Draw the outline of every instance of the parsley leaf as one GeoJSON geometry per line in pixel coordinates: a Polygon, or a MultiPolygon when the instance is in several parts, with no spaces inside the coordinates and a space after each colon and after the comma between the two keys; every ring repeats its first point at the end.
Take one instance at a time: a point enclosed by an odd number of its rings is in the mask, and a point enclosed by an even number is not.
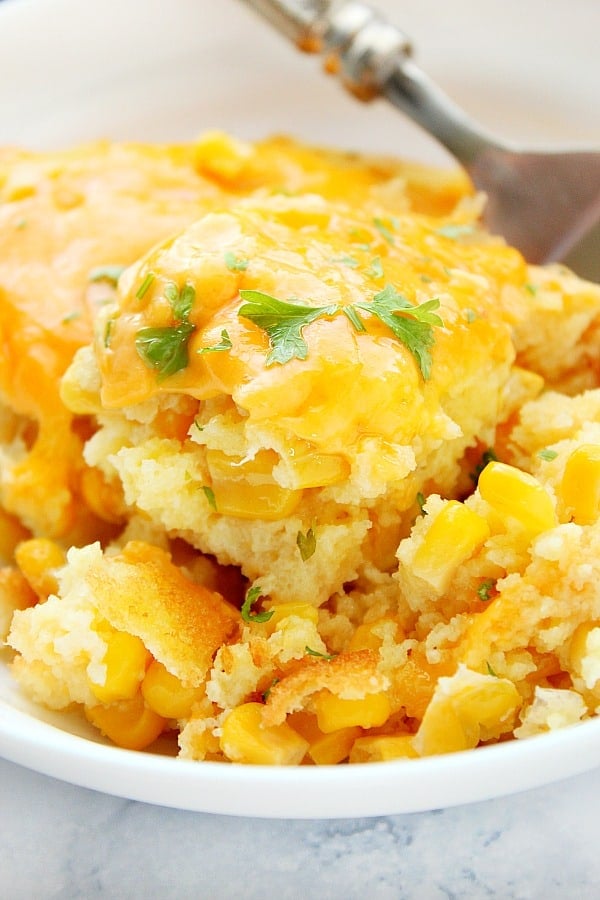
{"type": "Polygon", "coordinates": [[[353,257],[349,255],[342,255],[344,256],[335,257],[330,260],[333,262],[338,262],[343,264],[351,268],[356,268],[359,266],[359,262],[353,257]]]}
{"type": "Polygon", "coordinates": [[[486,665],[487,671],[489,675],[494,677],[496,678],[500,677],[498,675],[492,667],[490,663],[486,659],[486,665]]]}
{"type": "Polygon", "coordinates": [[[275,676],[272,681],[268,688],[262,693],[262,699],[264,703],[266,703],[270,695],[272,689],[275,685],[279,683],[280,679],[275,676]]]}
{"type": "Polygon", "coordinates": [[[314,525],[309,528],[305,534],[298,530],[296,541],[301,557],[304,562],[308,560],[315,553],[316,547],[316,531],[314,525]]]}
{"type": "Polygon", "coordinates": [[[226,328],[221,331],[221,342],[211,346],[199,348],[196,352],[199,354],[214,352],[220,352],[230,350],[233,346],[226,328]]]}
{"type": "Polygon", "coordinates": [[[217,510],[217,506],[214,492],[212,488],[206,485],[202,485],[202,489],[206,497],[208,503],[212,509],[217,510]]]}
{"type": "Polygon", "coordinates": [[[156,371],[159,381],[164,379],[187,367],[188,363],[188,344],[191,336],[195,330],[195,326],[188,322],[182,322],[175,326],[167,327],[146,327],[138,331],[135,340],[136,351],[145,364],[156,371]]]}
{"type": "Polygon", "coordinates": [[[241,610],[241,615],[243,620],[248,623],[254,622],[257,623],[263,623],[268,621],[274,613],[274,610],[259,612],[261,613],[252,613],[251,609],[254,603],[263,595],[259,585],[253,585],[247,592],[241,610]]]}
{"type": "Polygon", "coordinates": [[[95,282],[106,281],[115,286],[116,286],[120,276],[126,267],[122,265],[108,265],[94,268],[90,272],[88,278],[89,282],[95,282]]]}
{"type": "Polygon", "coordinates": [[[382,219],[376,217],[373,221],[374,226],[375,226],[385,240],[390,244],[394,244],[394,236],[392,232],[388,226],[384,223],[382,219]]]}
{"type": "Polygon", "coordinates": [[[498,456],[493,448],[488,448],[483,453],[480,461],[475,468],[469,475],[470,478],[476,485],[480,475],[484,468],[492,461],[498,461],[498,456]]]}
{"type": "Polygon", "coordinates": [[[244,272],[248,268],[249,260],[241,257],[237,257],[233,252],[227,251],[224,255],[225,266],[232,272],[244,272]]]}
{"type": "Polygon", "coordinates": [[[554,450],[547,448],[542,448],[538,453],[538,457],[546,461],[551,461],[557,458],[558,452],[554,450]]]}
{"type": "Polygon", "coordinates": [[[312,649],[307,645],[305,648],[305,654],[311,656],[324,659],[330,661],[335,658],[335,654],[330,654],[322,653],[318,651],[312,649]]]}
{"type": "Polygon", "coordinates": [[[425,509],[425,505],[426,499],[422,492],[417,492],[416,497],[416,501],[419,507],[420,511],[422,515],[429,515],[425,509]]]}
{"type": "Polygon", "coordinates": [[[241,290],[240,296],[244,302],[238,311],[238,315],[248,319],[268,334],[270,340],[271,350],[266,359],[267,367],[276,363],[283,364],[295,358],[303,360],[307,358],[308,347],[302,333],[304,327],[318,318],[334,314],[338,308],[336,304],[323,307],[306,306],[298,302],[283,301],[259,291],[249,290],[241,290]]]}
{"type": "Polygon", "coordinates": [[[366,271],[366,275],[375,278],[382,278],[384,274],[381,258],[378,256],[373,258],[369,267],[366,271]]]}
{"type": "Polygon", "coordinates": [[[479,598],[482,602],[489,602],[492,598],[492,593],[495,587],[496,583],[495,579],[484,579],[479,585],[477,589],[477,594],[479,598]]]}
{"type": "Polygon", "coordinates": [[[474,229],[472,225],[454,223],[450,223],[435,230],[435,234],[454,240],[456,240],[464,236],[473,234],[474,229]]]}
{"type": "Polygon", "coordinates": [[[193,285],[188,282],[180,290],[174,282],[166,285],[164,293],[171,306],[174,315],[176,319],[186,321],[188,319],[195,301],[195,289],[193,285]]]}
{"type": "Polygon", "coordinates": [[[398,293],[392,285],[387,285],[382,291],[375,295],[370,303],[360,302],[354,305],[360,309],[370,313],[380,319],[407,348],[414,357],[425,380],[430,377],[432,360],[430,350],[434,343],[433,326],[443,326],[443,320],[433,311],[440,307],[439,300],[433,299],[426,301],[418,306],[414,306],[404,297],[398,293]]]}
{"type": "Polygon", "coordinates": [[[156,276],[150,272],[146,276],[142,282],[135,295],[137,299],[142,299],[148,291],[155,280],[156,276]]]}

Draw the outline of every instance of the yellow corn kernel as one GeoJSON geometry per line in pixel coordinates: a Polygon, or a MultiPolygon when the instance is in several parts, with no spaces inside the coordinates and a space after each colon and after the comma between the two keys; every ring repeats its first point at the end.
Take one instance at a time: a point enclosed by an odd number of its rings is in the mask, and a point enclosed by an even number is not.
{"type": "Polygon", "coordinates": [[[413,735],[407,734],[391,735],[369,736],[359,737],[354,743],[348,760],[352,763],[378,762],[398,759],[419,758],[413,744],[413,735]]]}
{"type": "Polygon", "coordinates": [[[513,466],[493,460],[484,468],[479,478],[478,487],[481,496],[503,520],[516,520],[533,536],[552,528],[558,523],[552,499],[548,493],[537,479],[513,466]]]}
{"type": "Polygon", "coordinates": [[[263,626],[268,633],[272,633],[284,619],[293,616],[308,620],[316,625],[318,621],[318,610],[309,604],[300,602],[286,602],[274,606],[269,610],[272,614],[269,620],[263,626]]]}
{"type": "Polygon", "coordinates": [[[109,706],[102,705],[86,708],[85,712],[87,719],[115,744],[126,749],[137,750],[142,750],[151,745],[165,729],[166,725],[165,719],[146,706],[142,697],[139,692],[134,698],[120,701],[109,706]]]}
{"type": "Polygon", "coordinates": [[[314,706],[317,717],[318,728],[326,734],[346,728],[357,726],[364,728],[369,728],[383,725],[390,715],[391,709],[389,699],[385,692],[367,694],[363,699],[342,699],[328,691],[321,691],[314,699],[314,706]]]}
{"type": "Polygon", "coordinates": [[[481,741],[494,739],[512,730],[515,716],[522,702],[515,685],[507,679],[484,675],[465,670],[449,678],[440,678],[432,699],[428,706],[414,741],[415,748],[421,757],[475,748],[481,741]]]}
{"type": "Polygon", "coordinates": [[[379,651],[383,643],[383,639],[378,634],[374,633],[374,629],[386,622],[392,623],[395,627],[395,639],[398,644],[404,639],[404,634],[398,622],[391,617],[383,617],[370,623],[364,623],[358,626],[353,634],[348,646],[348,651],[357,651],[367,649],[379,651]]]}
{"type": "Polygon", "coordinates": [[[142,694],[148,706],[161,716],[167,719],[179,719],[189,717],[194,704],[204,696],[204,688],[185,687],[181,680],[167,670],[164,665],[157,660],[153,660],[147,670],[141,686],[142,694]]]}
{"type": "Polygon", "coordinates": [[[560,488],[560,493],[566,512],[574,522],[580,525],[592,524],[598,517],[600,510],[600,445],[585,444],[573,451],[567,460],[560,488]]]}
{"type": "Polygon", "coordinates": [[[315,452],[300,456],[291,457],[286,460],[286,464],[292,472],[293,485],[297,489],[311,488],[336,484],[346,480],[350,473],[349,463],[342,456],[323,454],[315,452]]]}
{"type": "Polygon", "coordinates": [[[223,722],[220,744],[221,750],[230,761],[247,764],[270,765],[296,765],[303,761],[309,746],[308,742],[303,738],[286,723],[265,727],[262,723],[263,704],[250,702],[233,709],[223,722]]]}
{"type": "Polygon", "coordinates": [[[362,732],[357,726],[344,728],[328,734],[322,734],[309,744],[308,756],[318,765],[335,765],[348,758],[353,745],[362,732]]]}
{"type": "Polygon", "coordinates": [[[222,514],[249,519],[279,520],[291,514],[300,501],[303,492],[284,488],[275,482],[272,476],[272,470],[279,460],[279,456],[273,451],[261,451],[252,459],[244,460],[237,457],[229,456],[218,450],[208,450],[206,456],[217,511],[222,514]]]}
{"type": "Polygon", "coordinates": [[[582,679],[588,689],[593,689],[600,678],[600,625],[596,622],[583,623],[576,628],[571,640],[569,651],[569,662],[571,670],[582,679]]]}
{"type": "Polygon", "coordinates": [[[240,176],[254,152],[251,145],[236,140],[224,133],[215,130],[205,133],[195,145],[195,163],[198,168],[217,178],[226,182],[234,181],[240,176]]]}
{"type": "Polygon", "coordinates": [[[65,553],[59,545],[47,538],[34,538],[21,542],[15,549],[15,560],[19,568],[35,592],[41,600],[46,600],[49,595],[57,592],[58,587],[55,570],[63,566],[66,561],[65,553]]]}
{"type": "Polygon", "coordinates": [[[123,521],[125,509],[122,494],[118,489],[107,482],[104,476],[98,469],[88,468],[83,471],[80,482],[81,492],[88,507],[102,520],[111,523],[118,524],[123,521]]]}
{"type": "Polygon", "coordinates": [[[96,698],[103,703],[111,703],[115,701],[133,698],[137,692],[146,672],[146,668],[152,658],[140,638],[124,632],[110,631],[104,638],[107,644],[107,648],[102,663],[106,670],[105,679],[102,684],[89,679],[89,685],[96,698]]]}
{"type": "Polygon", "coordinates": [[[452,500],[445,504],[430,526],[415,554],[412,566],[412,570],[416,576],[424,580],[441,593],[446,589],[456,570],[464,561],[471,557],[490,535],[489,525],[484,518],[458,501],[452,500]]]}

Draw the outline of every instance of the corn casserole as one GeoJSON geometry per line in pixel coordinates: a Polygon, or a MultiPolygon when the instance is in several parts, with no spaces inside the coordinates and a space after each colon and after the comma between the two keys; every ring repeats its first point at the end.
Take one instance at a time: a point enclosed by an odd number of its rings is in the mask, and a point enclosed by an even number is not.
{"type": "Polygon", "coordinates": [[[461,173],[310,147],[279,137],[250,144],[214,131],[186,146],[99,143],[47,155],[9,149],[0,153],[0,504],[0,626],[11,671],[27,697],[54,710],[78,708],[102,735],[121,747],[143,751],[162,736],[186,759],[286,765],[406,760],[537,735],[593,717],[600,705],[600,289],[559,265],[535,267],[480,224],[483,202],[461,173]]]}

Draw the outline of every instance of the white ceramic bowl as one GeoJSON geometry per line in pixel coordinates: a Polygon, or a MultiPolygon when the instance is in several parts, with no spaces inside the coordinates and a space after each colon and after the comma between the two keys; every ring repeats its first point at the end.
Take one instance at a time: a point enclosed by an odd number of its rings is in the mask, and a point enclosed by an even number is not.
{"type": "MultiPolygon", "coordinates": [[[[49,149],[99,137],[172,141],[189,138],[214,126],[251,138],[284,131],[308,141],[396,154],[436,163],[450,161],[434,141],[381,102],[364,107],[346,96],[334,80],[323,77],[316,59],[299,55],[235,0],[32,0],[4,0],[0,4],[0,142],[49,149]]],[[[415,762],[284,770],[209,763],[192,763],[149,753],[134,753],[103,744],[78,718],[41,711],[21,698],[0,658],[0,754],[34,769],[97,790],[174,807],[252,816],[321,817],[377,815],[429,809],[479,800],[536,786],[590,769],[600,761],[600,720],[538,738],[415,762]]],[[[499,136],[536,143],[600,144],[600,115],[598,111],[600,6],[597,0],[486,0],[455,0],[450,5],[431,0],[378,1],[414,39],[418,61],[466,110],[499,136]]]]}

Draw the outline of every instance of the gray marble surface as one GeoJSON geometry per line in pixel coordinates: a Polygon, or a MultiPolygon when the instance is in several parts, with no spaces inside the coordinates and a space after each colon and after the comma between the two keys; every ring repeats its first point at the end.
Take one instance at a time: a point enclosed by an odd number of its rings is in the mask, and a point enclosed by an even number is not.
{"type": "Polygon", "coordinates": [[[104,898],[123,900],[175,898],[285,900],[300,898],[399,900],[476,900],[493,897],[518,900],[566,898],[577,900],[600,897],[600,854],[598,850],[598,799],[600,795],[600,770],[550,786],[511,797],[435,812],[367,819],[291,821],[248,819],[183,812],[114,798],[50,779],[0,760],[0,897],[5,900],[60,900],[104,898]]]}

